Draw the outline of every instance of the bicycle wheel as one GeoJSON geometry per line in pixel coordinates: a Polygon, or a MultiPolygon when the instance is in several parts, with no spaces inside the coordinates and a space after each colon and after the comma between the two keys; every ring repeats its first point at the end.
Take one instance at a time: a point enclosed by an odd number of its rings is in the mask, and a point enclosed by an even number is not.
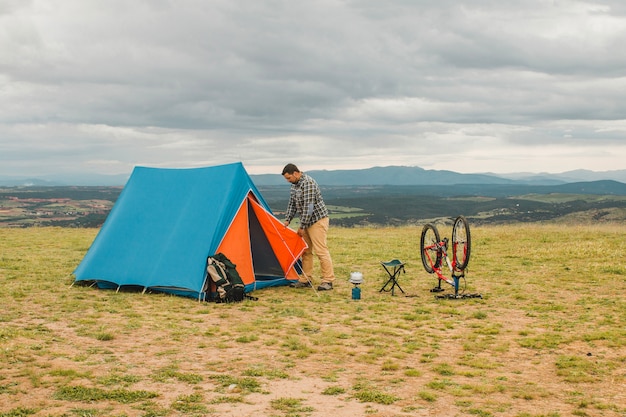
{"type": "Polygon", "coordinates": [[[436,227],[432,224],[426,224],[423,228],[420,241],[420,250],[422,262],[425,269],[428,273],[434,273],[434,268],[440,268],[442,257],[441,251],[438,247],[438,243],[441,241],[439,233],[436,227]]]}
{"type": "Polygon", "coordinates": [[[454,222],[452,233],[452,241],[453,263],[456,269],[461,270],[465,269],[469,262],[470,256],[471,240],[469,224],[464,216],[458,216],[454,222]]]}

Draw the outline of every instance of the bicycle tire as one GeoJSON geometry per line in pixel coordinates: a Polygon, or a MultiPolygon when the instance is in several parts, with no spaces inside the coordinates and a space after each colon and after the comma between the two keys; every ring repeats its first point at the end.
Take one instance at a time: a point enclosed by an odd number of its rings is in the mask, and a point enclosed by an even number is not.
{"type": "Polygon", "coordinates": [[[453,265],[455,265],[455,268],[461,271],[465,269],[469,262],[471,250],[471,239],[469,223],[464,216],[458,216],[455,220],[453,225],[452,236],[453,265]]]}
{"type": "Polygon", "coordinates": [[[438,268],[441,266],[442,256],[441,250],[437,248],[437,244],[441,241],[439,233],[435,225],[429,223],[423,226],[420,241],[420,250],[422,262],[427,273],[435,273],[434,268],[438,268]]]}

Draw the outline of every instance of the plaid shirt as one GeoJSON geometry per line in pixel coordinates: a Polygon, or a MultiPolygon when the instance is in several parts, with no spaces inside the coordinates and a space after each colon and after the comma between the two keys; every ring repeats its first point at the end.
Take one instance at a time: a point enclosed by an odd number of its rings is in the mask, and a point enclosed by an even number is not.
{"type": "Polygon", "coordinates": [[[301,227],[305,228],[312,225],[321,219],[328,216],[329,214],[321,195],[320,189],[315,180],[303,172],[297,183],[291,185],[290,194],[290,198],[286,214],[286,220],[290,221],[298,214],[300,221],[301,227]]]}

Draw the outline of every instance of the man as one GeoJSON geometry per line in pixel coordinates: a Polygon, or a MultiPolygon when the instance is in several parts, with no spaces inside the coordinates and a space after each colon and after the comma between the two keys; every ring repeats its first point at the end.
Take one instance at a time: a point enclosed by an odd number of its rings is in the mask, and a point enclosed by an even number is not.
{"type": "Polygon", "coordinates": [[[300,219],[300,226],[297,232],[305,241],[308,247],[302,256],[302,269],[305,276],[291,286],[298,288],[310,287],[313,268],[313,254],[317,256],[320,263],[322,278],[317,291],[332,290],[335,278],[332,260],[327,244],[327,234],[329,226],[328,210],[322,198],[319,186],[313,178],[302,172],[293,164],[287,164],[282,171],[284,178],[291,184],[290,195],[284,225],[288,226],[297,213],[300,219]]]}

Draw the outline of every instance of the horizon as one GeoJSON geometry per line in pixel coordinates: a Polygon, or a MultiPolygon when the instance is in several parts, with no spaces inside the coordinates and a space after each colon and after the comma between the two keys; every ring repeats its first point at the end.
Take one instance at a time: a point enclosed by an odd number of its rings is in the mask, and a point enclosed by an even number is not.
{"type": "MultiPolygon", "coordinates": [[[[626,183],[626,169],[616,170],[595,171],[583,169],[559,172],[512,172],[504,173],[482,172],[461,172],[447,169],[443,170],[427,169],[418,166],[396,165],[378,165],[365,168],[351,169],[313,169],[307,170],[300,168],[304,172],[326,172],[330,173],[346,171],[350,172],[357,171],[364,171],[379,168],[398,168],[415,169],[426,172],[450,172],[462,175],[483,175],[512,180],[524,180],[548,178],[562,180],[569,183],[568,176],[574,176],[571,182],[586,181],[594,181],[598,178],[626,183]]],[[[54,185],[73,186],[124,186],[126,182],[132,173],[132,171],[127,174],[73,174],[38,176],[12,176],[0,175],[0,183],[12,183],[7,186],[45,186],[47,182],[54,185]],[[76,178],[81,178],[82,181],[76,182],[76,178]]],[[[253,173],[244,166],[251,177],[273,175],[279,177],[280,173],[273,172],[253,173]]],[[[181,169],[194,169],[192,168],[177,168],[181,169]]]]}
{"type": "MultiPolygon", "coordinates": [[[[578,168],[562,171],[506,171],[502,172],[486,171],[462,171],[448,168],[438,169],[426,168],[416,165],[374,165],[363,167],[351,168],[312,168],[306,169],[296,164],[302,172],[307,172],[324,171],[328,172],[337,171],[352,171],[367,170],[377,168],[412,168],[421,169],[425,171],[448,171],[461,174],[474,175],[516,175],[520,174],[539,175],[545,174],[552,175],[566,174],[572,172],[585,172],[602,173],[626,171],[626,168],[616,169],[595,170],[584,168],[578,168]]],[[[13,174],[0,174],[0,178],[7,178],[42,179],[39,177],[80,176],[109,177],[126,176],[130,176],[135,167],[146,167],[168,169],[191,169],[230,164],[229,163],[201,166],[190,166],[182,167],[170,166],[159,166],[137,165],[132,167],[128,173],[68,172],[64,173],[26,174],[19,175],[13,174]]],[[[282,165],[272,171],[268,170],[260,170],[249,169],[244,163],[243,165],[249,175],[281,175],[282,165]]]]}

